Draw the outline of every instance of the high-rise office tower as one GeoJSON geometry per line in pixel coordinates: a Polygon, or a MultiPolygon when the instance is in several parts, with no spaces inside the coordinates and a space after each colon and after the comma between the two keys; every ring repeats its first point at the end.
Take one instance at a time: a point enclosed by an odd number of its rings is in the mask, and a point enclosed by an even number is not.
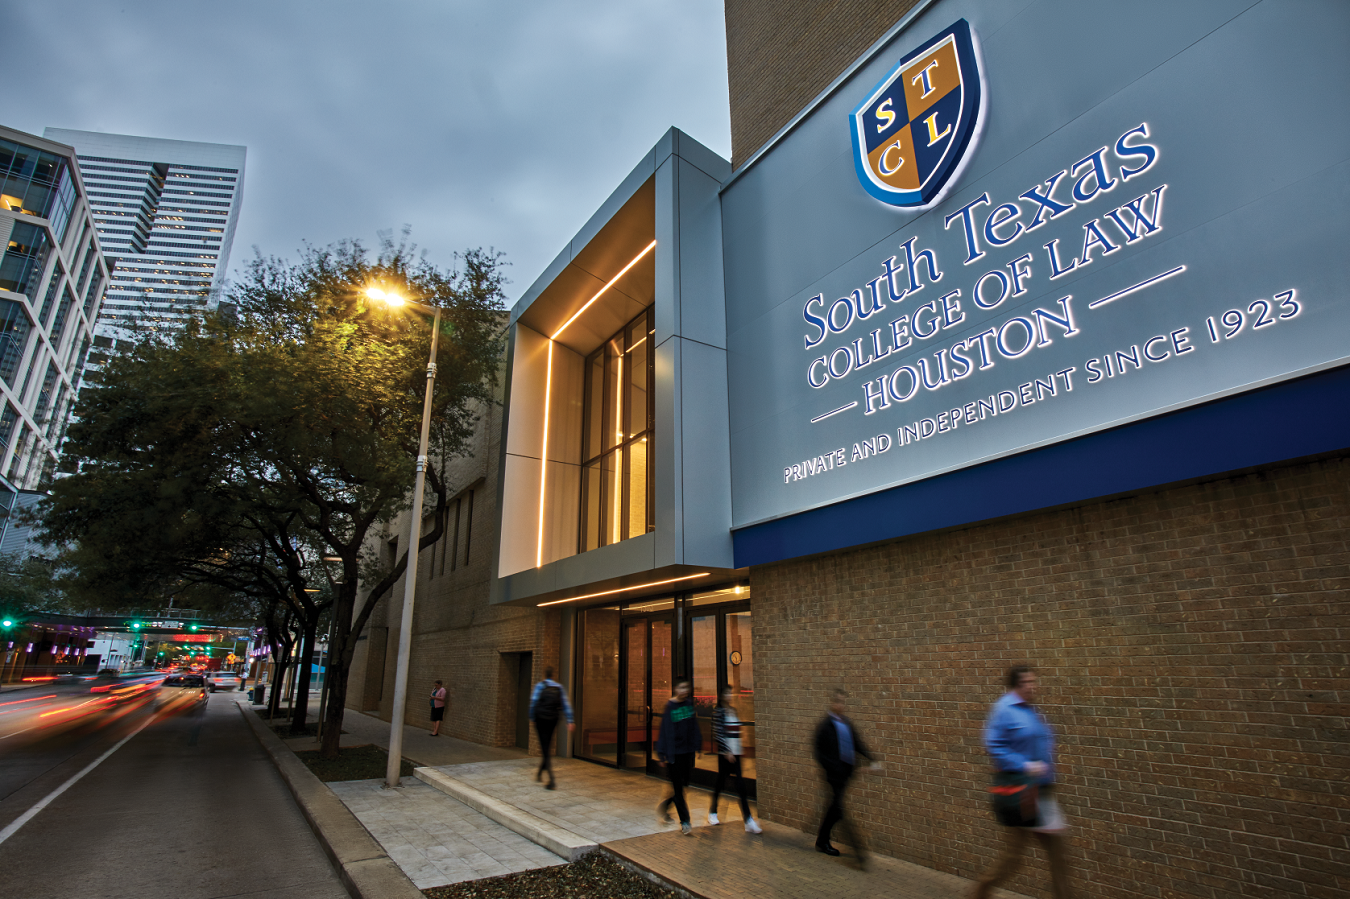
{"type": "Polygon", "coordinates": [[[106,347],[137,329],[177,329],[188,316],[210,305],[225,277],[242,195],[246,147],[51,128],[45,129],[45,137],[75,147],[104,250],[112,270],[111,281],[97,327],[97,346],[106,347]]]}
{"type": "Polygon", "coordinates": [[[19,494],[40,487],[52,473],[92,336],[108,274],[73,148],[0,126],[0,238],[5,242],[0,260],[0,507],[9,512],[19,494]]]}

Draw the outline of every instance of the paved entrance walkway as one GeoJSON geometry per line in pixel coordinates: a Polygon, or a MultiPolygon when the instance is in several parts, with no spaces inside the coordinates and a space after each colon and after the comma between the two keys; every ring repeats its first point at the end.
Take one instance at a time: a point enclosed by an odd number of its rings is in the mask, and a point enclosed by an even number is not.
{"type": "MultiPolygon", "coordinates": [[[[536,817],[584,837],[595,844],[678,830],[678,822],[658,823],[655,812],[656,803],[670,792],[667,784],[644,774],[614,769],[575,759],[554,759],[557,789],[550,791],[534,779],[538,758],[437,767],[437,772],[536,817]]],[[[696,789],[685,790],[694,825],[704,825],[709,807],[710,793],[696,789]]],[[[744,832],[738,802],[724,795],[719,805],[724,828],[744,832]]]]}
{"type": "Polygon", "coordinates": [[[330,787],[420,890],[429,888],[565,863],[565,860],[415,778],[404,777],[398,790],[385,790],[381,779],[330,783],[330,787]]]}

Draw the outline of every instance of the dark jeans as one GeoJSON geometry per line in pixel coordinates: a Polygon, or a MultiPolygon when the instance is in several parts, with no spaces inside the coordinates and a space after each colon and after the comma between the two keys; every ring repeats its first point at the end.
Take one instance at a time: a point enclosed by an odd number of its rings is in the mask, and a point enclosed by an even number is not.
{"type": "Polygon", "coordinates": [[[550,784],[554,782],[554,776],[551,763],[554,746],[554,735],[558,724],[558,720],[547,721],[537,718],[535,722],[541,749],[542,757],[538,772],[540,776],[547,770],[550,784]]]}
{"type": "Polygon", "coordinates": [[[727,760],[725,756],[718,754],[718,775],[716,780],[711,802],[710,813],[716,814],[721,793],[726,785],[728,776],[734,776],[743,819],[748,820],[752,817],[747,797],[746,787],[742,773],[741,756],[733,756],[731,761],[727,760]]]}
{"type": "Polygon", "coordinates": [[[846,832],[846,838],[859,856],[863,855],[863,848],[855,829],[845,815],[843,804],[844,794],[853,773],[853,766],[844,766],[845,770],[835,777],[827,779],[831,792],[831,798],[818,832],[816,846],[826,846],[830,845],[832,831],[836,824],[842,824],[846,832]]]}
{"type": "Polygon", "coordinates": [[[666,766],[673,792],[671,797],[662,800],[658,808],[659,814],[666,815],[669,806],[673,803],[682,824],[690,823],[691,819],[683,790],[689,783],[692,772],[695,766],[695,753],[676,754],[666,766]]]}

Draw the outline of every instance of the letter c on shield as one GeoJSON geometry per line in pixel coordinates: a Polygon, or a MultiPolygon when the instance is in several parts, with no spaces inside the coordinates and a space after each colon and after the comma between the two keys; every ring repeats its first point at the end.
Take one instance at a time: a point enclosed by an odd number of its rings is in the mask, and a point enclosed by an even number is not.
{"type": "Polygon", "coordinates": [[[889,146],[886,149],[878,159],[878,166],[881,173],[886,176],[892,175],[899,171],[903,166],[905,159],[900,155],[898,163],[892,168],[887,166],[887,158],[892,151],[901,149],[901,140],[898,139],[889,146]]]}

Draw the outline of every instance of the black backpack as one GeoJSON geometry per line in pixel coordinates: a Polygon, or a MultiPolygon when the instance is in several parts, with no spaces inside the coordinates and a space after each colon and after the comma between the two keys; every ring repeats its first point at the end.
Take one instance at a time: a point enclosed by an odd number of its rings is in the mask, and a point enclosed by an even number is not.
{"type": "Polygon", "coordinates": [[[559,719],[562,708],[562,690],[559,686],[546,683],[540,693],[535,706],[535,717],[537,721],[555,722],[559,719]]]}

